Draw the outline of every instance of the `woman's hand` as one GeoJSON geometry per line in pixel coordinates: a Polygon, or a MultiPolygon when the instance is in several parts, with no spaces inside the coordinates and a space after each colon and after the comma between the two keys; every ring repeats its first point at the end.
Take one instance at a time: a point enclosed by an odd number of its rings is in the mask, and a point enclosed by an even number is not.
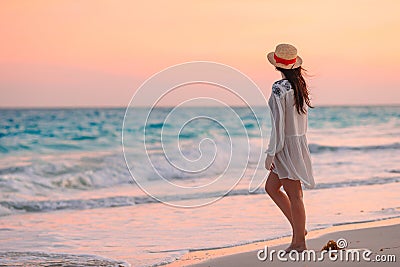
{"type": "Polygon", "coordinates": [[[275,169],[275,167],[274,163],[272,163],[269,169],[271,171],[275,169]]]}
{"type": "Polygon", "coordinates": [[[267,166],[268,164],[268,156],[265,161],[265,169],[272,171],[274,168],[275,170],[275,166],[272,162],[271,165],[267,166]]]}

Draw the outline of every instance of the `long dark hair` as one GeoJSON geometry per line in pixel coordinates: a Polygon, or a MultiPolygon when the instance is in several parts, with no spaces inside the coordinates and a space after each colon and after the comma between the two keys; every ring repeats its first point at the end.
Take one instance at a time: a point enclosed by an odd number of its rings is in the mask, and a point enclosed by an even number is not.
{"type": "Polygon", "coordinates": [[[276,69],[283,73],[285,77],[290,83],[294,91],[295,99],[295,103],[296,109],[299,114],[303,113],[304,114],[307,112],[304,103],[309,107],[312,108],[309,93],[308,87],[304,78],[303,77],[303,73],[305,74],[306,70],[304,68],[300,67],[293,69],[285,69],[278,67],[276,67],[276,69]]]}

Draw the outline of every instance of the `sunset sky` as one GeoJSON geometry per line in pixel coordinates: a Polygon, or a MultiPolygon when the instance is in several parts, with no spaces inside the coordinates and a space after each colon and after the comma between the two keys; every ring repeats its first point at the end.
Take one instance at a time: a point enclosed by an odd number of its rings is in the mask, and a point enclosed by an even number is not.
{"type": "MultiPolygon", "coordinates": [[[[400,1],[393,0],[363,1],[348,0],[326,1],[315,0],[305,1],[237,1],[233,0],[215,1],[90,1],[54,0],[44,1],[20,0],[0,2],[0,107],[121,106],[126,106],[135,91],[148,77],[169,66],[189,61],[199,60],[220,62],[238,69],[254,80],[267,97],[270,93],[271,83],[281,77],[265,59],[266,52],[273,51],[277,43],[291,43],[297,47],[305,67],[312,76],[309,81],[314,105],[331,105],[400,104],[400,1]]],[[[181,93],[186,97],[191,97],[193,92],[189,88],[181,93]]],[[[221,99],[224,93],[220,92],[221,99]]]]}

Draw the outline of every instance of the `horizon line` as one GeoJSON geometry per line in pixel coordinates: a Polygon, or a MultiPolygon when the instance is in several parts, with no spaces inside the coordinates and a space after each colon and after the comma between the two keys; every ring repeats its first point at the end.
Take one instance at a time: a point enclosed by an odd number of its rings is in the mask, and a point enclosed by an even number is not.
{"type": "MultiPolygon", "coordinates": [[[[125,109],[129,106],[115,106],[111,105],[95,106],[97,105],[89,106],[71,106],[68,105],[64,106],[0,106],[0,110],[13,109],[22,109],[20,110],[27,109],[125,109]]],[[[314,108],[323,107],[387,107],[400,106],[400,103],[393,103],[389,104],[327,104],[315,105],[314,108]]],[[[199,106],[187,106],[184,108],[218,107],[222,106],[213,105],[207,106],[209,105],[199,106]]],[[[154,108],[173,108],[177,106],[171,105],[167,105],[165,106],[158,106],[154,108]]],[[[230,107],[236,108],[247,107],[246,105],[231,105],[230,107]]],[[[152,107],[144,105],[142,106],[138,106],[135,108],[147,108],[152,107]]],[[[251,107],[262,107],[262,105],[251,105],[251,107]]]]}

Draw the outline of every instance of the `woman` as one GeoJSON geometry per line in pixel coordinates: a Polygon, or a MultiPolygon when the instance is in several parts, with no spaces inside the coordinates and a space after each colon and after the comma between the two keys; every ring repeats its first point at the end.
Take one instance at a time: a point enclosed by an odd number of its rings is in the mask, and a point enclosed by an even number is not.
{"type": "Polygon", "coordinates": [[[271,96],[269,100],[269,106],[271,111],[272,127],[270,142],[266,154],[265,167],[271,171],[265,185],[265,190],[271,198],[281,210],[291,224],[293,232],[292,242],[286,251],[295,250],[299,252],[306,250],[305,236],[307,233],[305,227],[306,219],[301,182],[308,188],[313,188],[315,185],[312,170],[310,155],[307,143],[306,135],[307,127],[307,113],[308,107],[312,107],[310,101],[307,85],[302,75],[302,59],[297,55],[297,51],[294,46],[287,44],[281,44],[276,47],[275,52],[271,52],[267,56],[268,61],[281,73],[282,79],[273,83],[271,96]],[[283,186],[285,193],[279,189],[283,186]]]}

